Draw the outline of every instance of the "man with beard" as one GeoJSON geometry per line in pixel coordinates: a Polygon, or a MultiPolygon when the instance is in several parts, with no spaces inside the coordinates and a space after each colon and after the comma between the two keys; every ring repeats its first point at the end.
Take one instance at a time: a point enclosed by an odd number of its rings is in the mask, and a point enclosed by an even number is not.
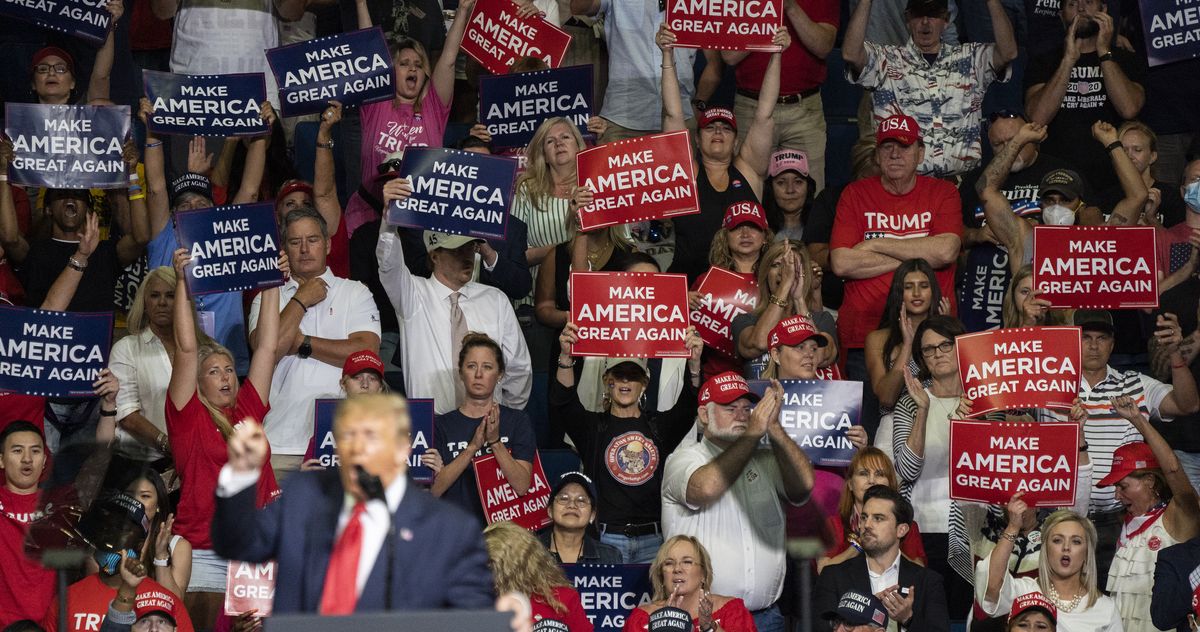
{"type": "Polygon", "coordinates": [[[1109,15],[1103,0],[1065,0],[1059,13],[1068,30],[1062,49],[1034,59],[1026,72],[1026,111],[1030,120],[1048,126],[1049,135],[1042,148],[1050,154],[1078,156],[1077,167],[1088,182],[1112,182],[1114,173],[1105,152],[1080,152],[1076,149],[1087,142],[1088,130],[1095,121],[1101,120],[1116,126],[1124,119],[1136,118],[1145,101],[1145,93],[1141,84],[1146,71],[1144,62],[1134,54],[1116,46],[1114,19],[1109,15]]]}
{"type": "Polygon", "coordinates": [[[943,632],[949,630],[949,619],[942,579],[938,573],[911,562],[900,554],[900,542],[909,532],[913,514],[912,505],[898,492],[885,485],[874,485],[866,491],[859,523],[858,541],[864,553],[842,563],[825,567],[817,579],[813,610],[820,613],[835,610],[839,597],[849,591],[876,595],[899,631],[943,632]]]}

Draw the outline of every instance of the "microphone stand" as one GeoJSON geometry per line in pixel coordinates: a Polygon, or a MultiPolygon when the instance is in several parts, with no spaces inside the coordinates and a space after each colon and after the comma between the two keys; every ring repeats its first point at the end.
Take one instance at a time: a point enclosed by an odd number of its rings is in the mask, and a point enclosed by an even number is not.
{"type": "Polygon", "coordinates": [[[393,608],[393,579],[395,526],[391,510],[388,504],[384,487],[379,477],[371,475],[360,465],[356,465],[355,469],[358,484],[369,500],[381,500],[385,507],[387,518],[387,529],[383,545],[385,553],[385,583],[384,610],[390,612],[393,608]]]}

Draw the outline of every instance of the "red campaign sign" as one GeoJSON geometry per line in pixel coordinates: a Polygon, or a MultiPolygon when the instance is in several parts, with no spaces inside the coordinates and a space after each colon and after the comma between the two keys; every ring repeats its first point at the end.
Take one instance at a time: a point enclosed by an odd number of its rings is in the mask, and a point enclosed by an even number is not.
{"type": "Polygon", "coordinates": [[[756,307],[758,295],[757,282],[730,271],[714,266],[700,278],[696,290],[701,294],[701,305],[690,313],[691,322],[697,329],[698,334],[705,344],[728,356],[736,358],[735,344],[732,338],[731,327],[734,318],[740,314],[753,312],[756,307]]]}
{"type": "Polygon", "coordinates": [[[497,75],[507,74],[512,63],[523,57],[534,57],[542,60],[551,68],[559,68],[572,38],[569,34],[537,15],[523,20],[517,16],[517,5],[510,0],[478,0],[471,15],[461,42],[461,49],[481,64],[490,72],[497,75]]]}
{"type": "Polygon", "coordinates": [[[1003,329],[963,335],[956,338],[957,360],[965,396],[973,401],[972,414],[978,416],[997,410],[1028,408],[1069,408],[1079,391],[1081,343],[1080,329],[1076,327],[1056,326],[1003,329]]]}
{"type": "Polygon", "coordinates": [[[478,492],[488,524],[507,520],[534,531],[541,529],[551,522],[548,512],[548,506],[550,499],[550,489],[539,456],[535,451],[530,488],[524,495],[518,495],[506,479],[494,455],[490,454],[473,459],[472,464],[476,478],[478,492]]]}
{"type": "Polygon", "coordinates": [[[952,419],[950,423],[950,453],[952,457],[950,491],[950,499],[998,505],[1005,505],[1016,492],[1024,492],[1023,500],[1033,507],[1069,507],[1075,504],[1078,457],[1078,427],[1075,423],[999,422],[952,419]]]}
{"type": "Polygon", "coordinates": [[[778,47],[771,44],[775,33],[783,23],[783,0],[667,0],[666,22],[677,37],[676,47],[727,50],[777,51],[778,47]]]}
{"type": "Polygon", "coordinates": [[[688,324],[687,275],[617,272],[572,272],[570,279],[571,321],[579,328],[578,339],[571,350],[574,356],[631,357],[688,357],[686,339],[688,324]]]}
{"type": "Polygon", "coordinates": [[[1033,242],[1033,284],[1042,290],[1042,296],[1055,308],[1129,309],[1158,307],[1156,240],[1155,227],[1069,226],[1035,226],[1033,242]]]}
{"type": "Polygon", "coordinates": [[[271,615],[275,589],[277,566],[275,562],[256,563],[230,560],[228,565],[224,609],[226,615],[235,616],[252,609],[258,610],[257,616],[263,617],[271,615]]]}
{"type": "Polygon", "coordinates": [[[579,185],[590,188],[594,195],[593,203],[579,210],[581,230],[585,232],[601,227],[699,213],[692,148],[686,129],[608,143],[577,153],[577,176],[579,185]]]}

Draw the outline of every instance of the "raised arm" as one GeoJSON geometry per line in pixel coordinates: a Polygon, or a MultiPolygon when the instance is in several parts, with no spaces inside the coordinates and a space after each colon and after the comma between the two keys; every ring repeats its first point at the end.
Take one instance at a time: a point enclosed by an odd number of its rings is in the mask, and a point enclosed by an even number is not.
{"type": "MultiPolygon", "coordinates": [[[[247,377],[261,397],[263,405],[267,405],[273,375],[277,360],[276,346],[279,336],[280,311],[279,307],[280,287],[273,287],[263,292],[256,329],[259,333],[259,345],[253,352],[247,377]]],[[[314,356],[316,351],[314,344],[314,356]]]]}
{"type": "Polygon", "coordinates": [[[1157,325],[1154,337],[1162,351],[1168,356],[1170,369],[1170,381],[1174,387],[1158,406],[1162,417],[1174,418],[1192,414],[1200,410],[1200,394],[1198,394],[1196,381],[1180,350],[1183,339],[1181,327],[1176,316],[1168,313],[1157,317],[1157,325]]]}
{"type": "Polygon", "coordinates": [[[173,263],[177,277],[176,292],[174,306],[174,335],[176,348],[172,361],[172,373],[168,388],[168,395],[171,405],[178,410],[182,410],[197,390],[198,352],[194,311],[187,288],[185,268],[191,257],[186,248],[179,248],[174,252],[173,263]]]}
{"type": "MultiPolygon", "coordinates": [[[[767,175],[773,143],[775,125],[773,114],[780,90],[781,52],[771,53],[770,59],[764,73],[761,89],[756,105],[754,117],[746,137],[736,157],[736,165],[743,174],[756,174],[758,186],[756,192],[761,195],[761,186],[767,175]]],[[[787,28],[780,27],[775,34],[773,43],[780,47],[780,51],[786,50],[792,43],[787,28]]]]}
{"type": "Polygon", "coordinates": [[[1011,498],[1006,507],[1008,518],[1007,524],[989,556],[987,582],[984,594],[984,602],[995,603],[999,598],[1005,577],[1008,573],[1008,566],[1011,554],[1014,548],[1015,540],[1020,534],[1024,514],[1028,509],[1027,505],[1021,498],[1024,492],[1019,492],[1011,498]]]}
{"type": "Polygon", "coordinates": [[[673,53],[676,36],[664,21],[660,26],[655,36],[655,40],[662,53],[661,62],[662,126],[664,132],[676,131],[686,129],[683,113],[682,100],[675,63],[675,59],[673,53]]]}
{"type": "Polygon", "coordinates": [[[355,2],[358,25],[359,29],[371,28],[373,25],[368,6],[366,0],[356,0],[355,2]]]}
{"type": "Polygon", "coordinates": [[[1181,542],[1190,539],[1200,533],[1200,498],[1191,483],[1178,458],[1171,447],[1143,414],[1135,401],[1131,397],[1124,396],[1111,399],[1112,409],[1120,416],[1128,420],[1141,435],[1159,464],[1172,495],[1164,516],[1164,526],[1172,537],[1181,542]]]}
{"type": "Polygon", "coordinates": [[[105,6],[111,16],[107,36],[104,43],[97,52],[89,82],[86,99],[89,102],[99,100],[108,100],[110,96],[110,83],[114,57],[114,32],[123,13],[123,0],[108,0],[105,6]]]}
{"type": "Polygon", "coordinates": [[[1062,58],[1055,72],[1048,81],[1030,86],[1026,92],[1025,101],[1027,117],[1030,121],[1048,125],[1056,116],[1066,92],[1072,69],[1079,58],[1080,53],[1075,35],[1076,28],[1079,22],[1078,15],[1068,27],[1062,58]]]}
{"type": "Polygon", "coordinates": [[[992,66],[997,76],[1003,76],[1003,72],[1007,67],[1018,55],[1018,45],[1014,33],[1013,27],[1003,6],[1001,0],[987,0],[987,9],[992,21],[995,43],[992,59],[992,66]]]}
{"type": "Polygon", "coordinates": [[[335,166],[333,151],[332,127],[340,121],[342,116],[342,104],[337,101],[330,101],[328,106],[322,114],[316,141],[316,154],[314,168],[313,195],[315,208],[325,220],[330,234],[336,233],[340,225],[342,214],[342,208],[338,199],[335,178],[335,166]]]}
{"type": "Polygon", "coordinates": [[[155,17],[161,20],[167,20],[172,18],[176,15],[178,8],[179,0],[151,0],[151,9],[155,17]]]}
{"type": "Polygon", "coordinates": [[[992,233],[1010,253],[1012,264],[1019,267],[1027,234],[1032,228],[1028,223],[1013,212],[1011,202],[1001,193],[1000,188],[1010,175],[1012,164],[1024,145],[1031,142],[1040,142],[1046,138],[1046,127],[1034,121],[1024,125],[992,159],[977,183],[980,199],[984,206],[985,220],[992,233]]]}
{"type": "Polygon", "coordinates": [[[29,251],[29,245],[20,231],[16,213],[12,190],[7,177],[8,167],[11,163],[14,154],[12,142],[8,138],[0,137],[0,176],[4,176],[0,181],[0,242],[8,258],[18,264],[24,261],[29,251]]]}
{"type": "Polygon", "coordinates": [[[820,59],[825,59],[832,50],[836,39],[836,27],[832,24],[812,20],[800,6],[796,0],[784,0],[784,12],[788,21],[797,35],[800,43],[814,56],[820,59]]]}
{"type": "Polygon", "coordinates": [[[139,188],[136,177],[137,171],[138,154],[132,138],[125,143],[124,158],[130,178],[130,187],[126,193],[128,197],[129,221],[127,228],[128,232],[117,242],[115,247],[119,263],[123,266],[129,266],[140,258],[151,238],[150,220],[148,214],[145,191],[139,188]]]}
{"type": "Polygon", "coordinates": [[[257,136],[248,141],[246,158],[238,191],[229,203],[234,204],[242,204],[254,202],[258,199],[266,164],[266,154],[276,117],[272,106],[269,101],[263,101],[261,105],[261,117],[267,122],[268,130],[264,135],[257,136]]]}
{"type": "Polygon", "coordinates": [[[451,103],[454,93],[454,83],[455,65],[468,19],[477,0],[460,0],[454,19],[447,33],[444,47],[432,73],[431,80],[431,89],[436,90],[438,97],[445,103],[451,103]]]}
{"type": "Polygon", "coordinates": [[[1118,226],[1131,226],[1137,224],[1148,197],[1148,192],[1142,177],[1121,145],[1116,129],[1109,123],[1097,120],[1092,127],[1092,136],[1105,147],[1119,180],[1124,196],[1114,207],[1107,223],[1118,226]]]}
{"type": "Polygon", "coordinates": [[[139,104],[139,117],[147,130],[143,154],[144,175],[145,179],[144,189],[150,236],[153,238],[166,228],[170,219],[170,202],[165,173],[165,164],[162,141],[156,137],[148,128],[148,118],[153,112],[153,105],[148,98],[143,97],[139,104]]]}
{"type": "MultiPolygon", "coordinates": [[[[1129,78],[1114,57],[1101,62],[1102,80],[1112,106],[1123,119],[1133,119],[1137,117],[1145,103],[1145,91],[1143,87],[1129,78]]],[[[1114,28],[1113,18],[1105,11],[1100,11],[1092,16],[1099,26],[1099,32],[1097,38],[1097,54],[1102,58],[1112,51],[1114,28]]]]}
{"type": "Polygon", "coordinates": [[[862,71],[866,63],[867,55],[865,44],[866,27],[870,16],[871,6],[871,0],[860,0],[851,16],[844,35],[842,51],[843,58],[853,77],[857,78],[862,71]]]}

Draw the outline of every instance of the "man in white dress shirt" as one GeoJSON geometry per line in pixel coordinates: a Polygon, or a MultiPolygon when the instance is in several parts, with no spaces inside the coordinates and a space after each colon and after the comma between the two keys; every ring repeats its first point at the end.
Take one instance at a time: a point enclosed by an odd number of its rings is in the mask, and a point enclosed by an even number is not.
{"type": "MultiPolygon", "coordinates": [[[[413,276],[404,262],[402,240],[384,220],[375,253],[379,264],[379,278],[395,310],[400,327],[400,344],[406,391],[409,398],[433,398],[436,414],[443,414],[457,408],[461,400],[461,381],[457,370],[462,338],[468,332],[484,332],[499,344],[504,354],[506,370],[495,391],[495,398],[500,404],[517,409],[525,408],[531,389],[531,367],[529,353],[514,311],[507,296],[498,289],[471,281],[479,245],[483,240],[466,236],[424,231],[424,242],[431,264],[432,275],[428,278],[413,276]]],[[[384,197],[399,189],[390,182],[384,197]]]]}
{"type": "MultiPolygon", "coordinates": [[[[342,368],[348,355],[365,349],[378,353],[380,338],[379,314],[368,288],[359,282],[334,276],[325,264],[330,245],[328,229],[322,216],[310,207],[302,207],[287,213],[282,232],[291,275],[281,290],[280,350],[286,350],[274,373],[270,395],[271,409],[263,422],[272,452],[271,463],[280,482],[290,473],[298,469],[312,437],[315,399],[338,397],[342,368]]],[[[249,318],[251,347],[257,347],[257,323],[261,300],[260,296],[254,299],[249,318]]]]}

